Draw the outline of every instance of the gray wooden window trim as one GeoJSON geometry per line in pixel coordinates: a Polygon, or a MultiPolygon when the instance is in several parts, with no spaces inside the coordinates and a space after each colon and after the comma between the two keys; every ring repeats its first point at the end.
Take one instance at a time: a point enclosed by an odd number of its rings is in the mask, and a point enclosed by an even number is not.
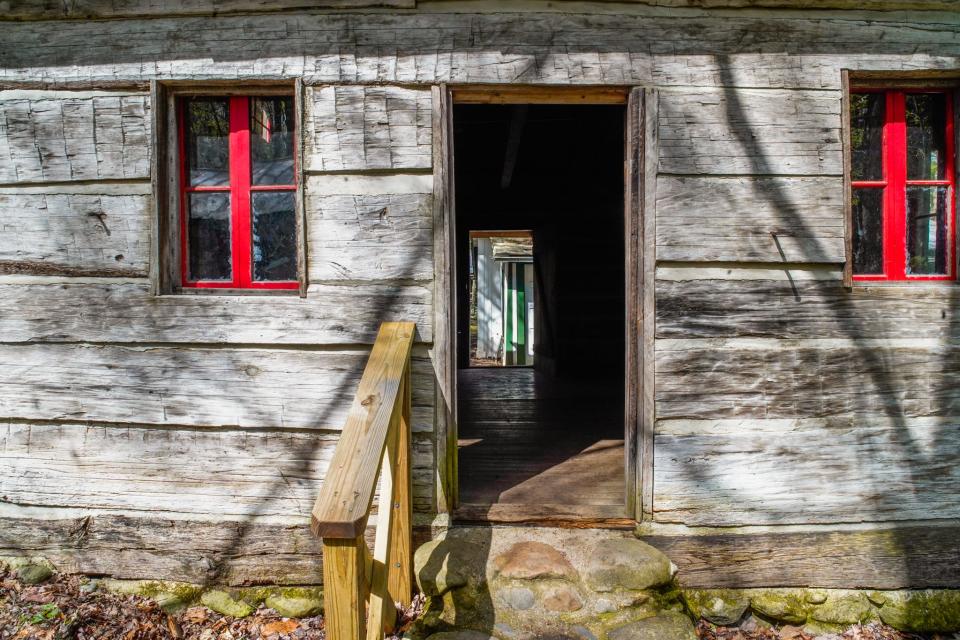
{"type": "Polygon", "coordinates": [[[292,294],[306,297],[308,282],[307,270],[306,221],[304,200],[305,178],[303,150],[304,136],[304,85],[298,78],[295,82],[241,83],[211,82],[207,83],[151,82],[153,159],[151,174],[154,208],[152,227],[150,273],[152,292],[156,295],[221,295],[288,296],[292,294]],[[209,289],[180,287],[181,277],[179,168],[180,159],[176,102],[179,96],[196,95],[286,95],[294,95],[297,164],[295,197],[297,246],[298,289],[282,290],[256,289],[209,289]]]}
{"type": "Polygon", "coordinates": [[[841,132],[843,163],[844,255],[843,281],[844,287],[849,289],[853,287],[853,229],[851,186],[852,162],[852,149],[850,125],[850,86],[849,71],[845,69],[841,71],[842,104],[841,109],[841,132]]]}

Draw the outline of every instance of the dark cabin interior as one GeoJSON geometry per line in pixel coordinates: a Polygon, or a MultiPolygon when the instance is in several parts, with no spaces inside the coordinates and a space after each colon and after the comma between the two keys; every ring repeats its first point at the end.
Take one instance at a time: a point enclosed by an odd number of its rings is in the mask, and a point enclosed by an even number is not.
{"type": "Polygon", "coordinates": [[[454,150],[457,250],[457,291],[459,498],[462,513],[483,516],[504,507],[534,516],[544,509],[622,517],[624,502],[624,342],[625,338],[624,255],[624,107],[619,105],[454,105],[454,150]],[[536,301],[533,367],[470,367],[470,230],[532,230],[536,301]]]}

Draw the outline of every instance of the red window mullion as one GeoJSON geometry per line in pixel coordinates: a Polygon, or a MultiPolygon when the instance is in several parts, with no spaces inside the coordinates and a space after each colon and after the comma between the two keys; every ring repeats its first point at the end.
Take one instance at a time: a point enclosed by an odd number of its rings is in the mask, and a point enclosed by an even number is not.
{"type": "Polygon", "coordinates": [[[883,135],[883,164],[884,176],[887,182],[884,197],[883,235],[884,273],[887,278],[903,279],[906,272],[906,216],[905,212],[906,150],[905,94],[901,91],[889,91],[886,95],[886,110],[887,114],[883,135]]]}
{"type": "Polygon", "coordinates": [[[240,288],[249,288],[252,280],[251,240],[250,225],[250,186],[251,180],[250,167],[249,100],[246,96],[235,96],[230,98],[230,181],[233,188],[231,202],[233,232],[232,236],[233,286],[240,288]]]}

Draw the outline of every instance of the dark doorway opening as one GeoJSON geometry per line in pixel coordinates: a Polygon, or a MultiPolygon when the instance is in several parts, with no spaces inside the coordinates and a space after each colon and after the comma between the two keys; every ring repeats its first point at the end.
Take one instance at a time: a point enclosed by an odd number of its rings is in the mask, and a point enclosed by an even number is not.
{"type": "Polygon", "coordinates": [[[551,514],[615,519],[625,517],[624,427],[625,321],[624,161],[625,109],[623,105],[456,104],[453,110],[456,253],[459,516],[468,519],[532,519],[551,514]],[[489,251],[499,273],[515,280],[499,280],[503,292],[518,286],[528,304],[534,291],[536,303],[523,327],[531,330],[521,334],[504,318],[500,353],[530,349],[521,366],[477,366],[477,290],[483,284],[478,281],[478,238],[505,237],[515,232],[531,239],[530,259],[507,268],[489,251]],[[516,285],[516,272],[533,283],[516,285]],[[509,343],[510,337],[526,339],[523,345],[509,343]]]}

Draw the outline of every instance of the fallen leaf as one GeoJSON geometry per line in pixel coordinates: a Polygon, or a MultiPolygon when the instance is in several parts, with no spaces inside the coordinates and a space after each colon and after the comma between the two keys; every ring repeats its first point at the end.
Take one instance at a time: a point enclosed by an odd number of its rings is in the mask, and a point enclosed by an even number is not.
{"type": "Polygon", "coordinates": [[[801,628],[790,625],[786,625],[780,629],[780,638],[783,640],[796,640],[804,638],[804,634],[801,628]]]}
{"type": "Polygon", "coordinates": [[[183,613],[182,618],[188,622],[198,624],[205,622],[209,618],[208,611],[205,607],[192,607],[183,613]]]}
{"type": "Polygon", "coordinates": [[[260,630],[261,634],[265,636],[276,634],[288,634],[296,630],[299,626],[299,622],[292,619],[281,620],[268,623],[262,626],[260,630]]]}
{"type": "Polygon", "coordinates": [[[182,629],[176,620],[171,616],[167,615],[166,619],[168,628],[172,637],[176,640],[178,640],[183,637],[182,629]]]}

